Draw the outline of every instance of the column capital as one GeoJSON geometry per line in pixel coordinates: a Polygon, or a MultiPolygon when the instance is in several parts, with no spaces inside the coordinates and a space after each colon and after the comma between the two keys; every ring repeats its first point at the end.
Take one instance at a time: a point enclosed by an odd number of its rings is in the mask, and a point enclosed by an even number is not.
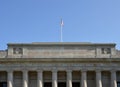
{"type": "Polygon", "coordinates": [[[38,72],[43,73],[43,70],[37,70],[37,73],[40,73],[38,72]]]}
{"type": "Polygon", "coordinates": [[[110,71],[111,73],[116,72],[116,70],[112,70],[110,71]]]}
{"type": "Polygon", "coordinates": [[[13,73],[13,70],[7,70],[7,73],[13,73]]]}
{"type": "Polygon", "coordinates": [[[22,70],[23,73],[26,73],[24,72],[28,73],[28,70],[22,70]]]}
{"type": "Polygon", "coordinates": [[[70,72],[71,74],[72,70],[67,70],[65,71],[69,73],[70,72]]]}
{"type": "Polygon", "coordinates": [[[81,72],[88,72],[86,71],[88,70],[85,69],[81,70],[81,72]]]}
{"type": "Polygon", "coordinates": [[[59,71],[57,70],[52,70],[52,73],[57,73],[59,71]]]}
{"type": "Polygon", "coordinates": [[[102,72],[102,70],[96,70],[96,73],[102,72]]]}

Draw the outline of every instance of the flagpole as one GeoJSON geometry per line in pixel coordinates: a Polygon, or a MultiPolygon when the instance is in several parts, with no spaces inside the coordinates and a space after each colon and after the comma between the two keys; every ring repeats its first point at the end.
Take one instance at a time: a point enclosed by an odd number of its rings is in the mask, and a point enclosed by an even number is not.
{"type": "Polygon", "coordinates": [[[63,42],[63,40],[62,29],[63,28],[61,24],[61,42],[63,42]]]}
{"type": "Polygon", "coordinates": [[[61,28],[60,33],[61,31],[60,42],[63,42],[63,31],[62,31],[64,23],[63,22],[62,17],[61,19],[61,25],[60,23],[61,28]]]}

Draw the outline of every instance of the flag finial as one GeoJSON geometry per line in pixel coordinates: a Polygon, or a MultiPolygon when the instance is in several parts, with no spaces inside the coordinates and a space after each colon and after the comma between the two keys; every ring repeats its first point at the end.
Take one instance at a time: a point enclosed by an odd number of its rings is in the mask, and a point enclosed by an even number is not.
{"type": "Polygon", "coordinates": [[[63,26],[64,26],[64,23],[62,18],[61,17],[61,21],[60,25],[63,26]]]}

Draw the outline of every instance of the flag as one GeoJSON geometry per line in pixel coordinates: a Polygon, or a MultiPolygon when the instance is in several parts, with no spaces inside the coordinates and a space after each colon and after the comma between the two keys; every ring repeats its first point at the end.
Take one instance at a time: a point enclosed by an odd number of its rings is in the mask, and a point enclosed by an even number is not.
{"type": "Polygon", "coordinates": [[[61,27],[64,26],[64,23],[62,19],[61,20],[61,24],[60,22],[61,27]]]}

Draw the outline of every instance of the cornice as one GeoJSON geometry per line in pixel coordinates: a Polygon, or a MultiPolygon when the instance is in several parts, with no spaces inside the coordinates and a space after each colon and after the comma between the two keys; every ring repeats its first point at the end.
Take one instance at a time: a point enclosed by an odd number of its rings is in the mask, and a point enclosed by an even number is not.
{"type": "Polygon", "coordinates": [[[3,63],[120,63],[120,58],[0,58],[0,64],[3,63]]]}
{"type": "Polygon", "coordinates": [[[105,45],[110,46],[114,46],[117,44],[113,43],[97,43],[83,42],[34,42],[32,43],[9,43],[6,45],[11,46],[57,46],[55,45],[60,46],[67,46],[65,45],[70,46],[72,45],[73,46],[79,45],[82,46],[107,46],[105,45]]]}

